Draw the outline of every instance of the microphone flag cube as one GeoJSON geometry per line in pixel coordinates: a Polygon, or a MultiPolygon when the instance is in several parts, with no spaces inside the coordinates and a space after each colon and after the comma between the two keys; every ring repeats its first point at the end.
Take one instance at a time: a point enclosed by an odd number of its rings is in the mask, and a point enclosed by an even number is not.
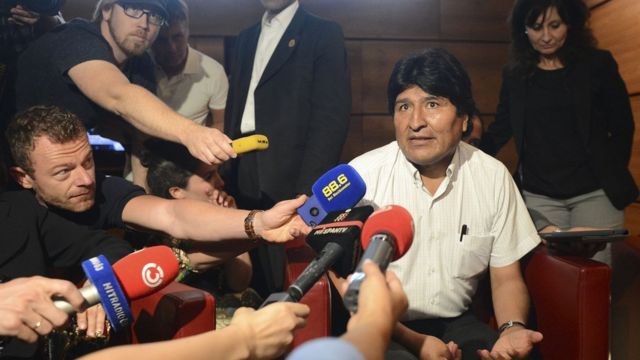
{"type": "Polygon", "coordinates": [[[312,186],[312,195],[297,211],[306,224],[313,227],[322,222],[329,212],[345,210],[351,208],[361,200],[367,190],[364,181],[354,168],[346,164],[340,164],[327,172],[318,179],[312,186]]]}

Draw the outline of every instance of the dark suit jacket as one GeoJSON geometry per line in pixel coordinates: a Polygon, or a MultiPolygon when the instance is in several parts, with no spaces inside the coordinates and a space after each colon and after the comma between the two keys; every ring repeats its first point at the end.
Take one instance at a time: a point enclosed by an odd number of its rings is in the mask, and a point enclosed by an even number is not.
{"type": "MultiPolygon", "coordinates": [[[[350,80],[342,31],[338,24],[321,19],[299,8],[276,48],[255,91],[256,133],[267,135],[270,149],[256,153],[260,191],[274,201],[290,198],[296,194],[309,193],[312,183],[325,172],[337,164],[348,131],[351,101],[350,80]]],[[[241,136],[240,124],[245,105],[253,67],[253,63],[261,27],[259,23],[240,33],[236,43],[225,116],[225,132],[233,139],[241,136]]]]}
{"type": "MultiPolygon", "coordinates": [[[[634,122],[626,87],[618,71],[617,63],[608,51],[594,49],[589,55],[584,57],[576,64],[567,69],[567,85],[572,95],[572,106],[579,124],[576,133],[580,138],[591,161],[591,165],[609,199],[616,208],[622,209],[634,201],[638,195],[638,189],[628,169],[633,141],[634,122]]],[[[481,149],[493,155],[513,136],[515,141],[518,155],[522,155],[525,126],[525,107],[527,96],[527,81],[520,76],[516,76],[506,68],[503,72],[503,79],[495,122],[490,125],[482,140],[481,149]]]]}

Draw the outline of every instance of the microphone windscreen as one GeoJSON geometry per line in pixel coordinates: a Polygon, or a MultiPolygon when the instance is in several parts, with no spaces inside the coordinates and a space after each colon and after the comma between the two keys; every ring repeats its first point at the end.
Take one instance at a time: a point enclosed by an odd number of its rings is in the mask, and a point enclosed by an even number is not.
{"type": "Polygon", "coordinates": [[[134,300],[151,294],[163,288],[175,279],[179,272],[179,263],[171,248],[164,246],[148,247],[133,253],[121,259],[112,266],[115,274],[128,300],[134,300]]]}
{"type": "Polygon", "coordinates": [[[335,211],[328,214],[325,218],[322,223],[315,227],[306,238],[306,242],[319,254],[328,243],[335,243],[341,246],[344,250],[342,256],[331,267],[339,276],[345,277],[353,272],[362,254],[362,247],[359,240],[362,227],[365,221],[373,211],[372,206],[363,206],[343,211],[335,211]]]}
{"type": "Polygon", "coordinates": [[[404,208],[398,205],[389,205],[374,212],[369,218],[363,227],[361,239],[363,249],[368,248],[369,242],[374,235],[381,234],[386,234],[394,237],[394,261],[403,256],[411,246],[414,234],[414,226],[411,214],[404,208]]]}
{"type": "Polygon", "coordinates": [[[264,150],[268,148],[269,144],[268,139],[265,135],[256,134],[236,139],[232,141],[231,145],[234,151],[238,154],[240,154],[256,150],[264,150]]]}
{"type": "Polygon", "coordinates": [[[361,200],[367,190],[364,181],[354,168],[346,164],[340,164],[327,172],[322,176],[313,184],[312,189],[313,194],[317,197],[318,202],[327,213],[334,211],[343,210],[351,208],[361,200]]]}

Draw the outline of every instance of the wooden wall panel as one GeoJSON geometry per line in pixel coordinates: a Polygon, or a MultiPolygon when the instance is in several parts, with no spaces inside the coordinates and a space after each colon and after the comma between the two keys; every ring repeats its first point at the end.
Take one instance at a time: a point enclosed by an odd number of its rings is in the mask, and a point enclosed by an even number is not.
{"type": "Polygon", "coordinates": [[[611,51],[619,65],[621,75],[625,80],[629,93],[640,93],[640,49],[638,41],[640,34],[640,1],[636,0],[612,0],[596,8],[592,14],[591,24],[600,47],[611,51]]]}
{"type": "MultiPolygon", "coordinates": [[[[511,4],[510,0],[382,0],[301,0],[301,4],[317,15],[338,22],[342,27],[346,37],[351,38],[384,39],[432,39],[436,38],[495,41],[508,41],[508,33],[505,29],[506,20],[511,4]]],[[[258,0],[186,0],[190,8],[192,34],[196,35],[235,36],[243,29],[259,21],[263,10],[258,0]]],[[[77,16],[90,17],[97,1],[91,0],[67,0],[64,11],[65,17],[69,19],[77,16]]]]}
{"type": "Polygon", "coordinates": [[[497,41],[502,41],[506,43],[509,41],[509,32],[507,24],[507,20],[513,1],[507,0],[464,0],[448,1],[441,1],[441,7],[440,26],[441,28],[440,37],[444,39],[467,39],[497,41]]]}
{"type": "Polygon", "coordinates": [[[339,23],[342,27],[346,37],[351,38],[400,39],[421,39],[438,37],[440,25],[440,0],[305,0],[300,2],[312,12],[322,17],[331,19],[339,23]]]}
{"type": "Polygon", "coordinates": [[[584,0],[584,1],[590,9],[591,8],[603,4],[611,0],[584,0]]]}
{"type": "Polygon", "coordinates": [[[356,112],[375,113],[387,113],[387,104],[386,89],[388,80],[394,64],[401,58],[413,52],[429,47],[441,47],[446,49],[456,56],[467,70],[472,80],[474,97],[481,112],[486,113],[494,113],[496,108],[499,93],[501,68],[506,61],[508,48],[506,44],[465,43],[449,42],[405,42],[363,41],[356,45],[354,41],[348,41],[348,47],[360,46],[362,53],[362,64],[350,60],[352,70],[362,66],[362,109],[353,108],[356,112]]]}
{"type": "MultiPolygon", "coordinates": [[[[629,167],[636,183],[640,186],[640,96],[633,96],[631,99],[631,103],[634,116],[635,123],[634,144],[632,150],[632,154],[630,163],[629,167]]],[[[640,218],[638,220],[640,223],[640,218]]]]}
{"type": "Polygon", "coordinates": [[[631,235],[636,237],[637,246],[640,250],[640,203],[635,203],[625,209],[625,227],[629,230],[631,235]]]}

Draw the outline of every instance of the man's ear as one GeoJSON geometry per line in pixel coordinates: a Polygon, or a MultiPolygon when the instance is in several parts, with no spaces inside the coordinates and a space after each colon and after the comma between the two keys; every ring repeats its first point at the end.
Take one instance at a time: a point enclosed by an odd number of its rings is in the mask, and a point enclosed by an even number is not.
{"type": "Polygon", "coordinates": [[[465,115],[465,119],[463,121],[463,125],[462,132],[463,134],[467,132],[468,127],[470,120],[471,122],[469,115],[465,115]]]}
{"type": "Polygon", "coordinates": [[[170,195],[173,199],[182,199],[186,198],[186,195],[184,189],[181,188],[176,186],[171,186],[168,191],[170,195]]]}
{"type": "Polygon", "coordinates": [[[9,172],[11,176],[14,180],[16,182],[24,188],[28,189],[32,189],[34,186],[34,181],[32,177],[22,168],[17,166],[9,167],[9,172]]]}
{"type": "Polygon", "coordinates": [[[109,21],[112,14],[115,3],[109,6],[105,6],[101,11],[102,11],[102,16],[103,20],[108,21],[109,21]]]}

